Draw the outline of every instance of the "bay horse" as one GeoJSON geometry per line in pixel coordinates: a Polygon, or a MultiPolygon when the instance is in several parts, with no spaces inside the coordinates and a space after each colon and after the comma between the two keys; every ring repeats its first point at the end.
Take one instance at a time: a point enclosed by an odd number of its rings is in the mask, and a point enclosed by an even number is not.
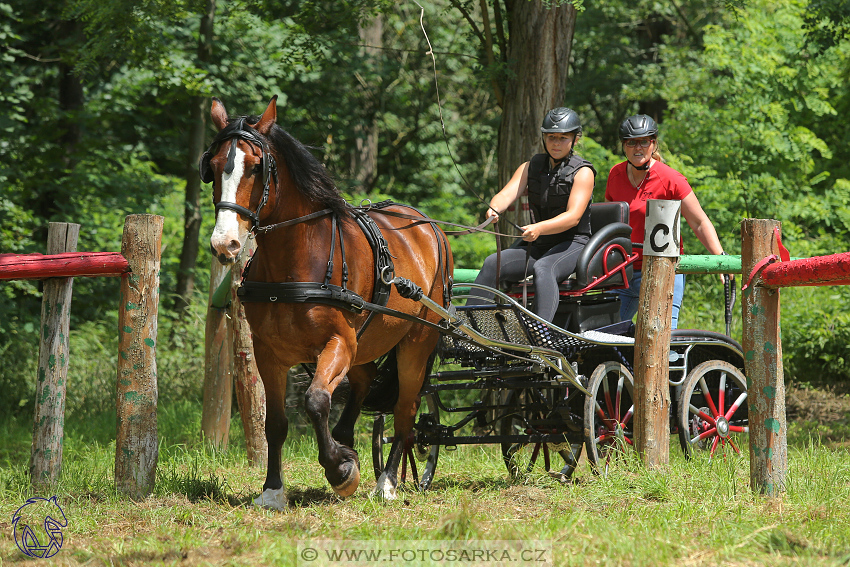
{"type": "Polygon", "coordinates": [[[276,95],[261,116],[229,118],[222,101],[213,98],[210,117],[219,131],[199,165],[202,180],[212,183],[217,220],[210,241],[212,252],[223,264],[235,262],[250,234],[256,236],[257,250],[245,269],[240,293],[253,337],[256,361],[265,388],[267,408],[265,432],[268,443],[268,467],[262,494],[254,501],[256,505],[284,510],[288,505],[281,473],[281,450],[289,425],[284,409],[288,369],[309,362],[316,365],[304,402],[318,442],[318,459],[333,490],[342,497],[352,495],[360,482],[359,459],[354,447],[354,424],[362,408],[395,413],[395,439],[383,474],[378,480],[376,492],[388,500],[396,497],[397,469],[419,405],[419,393],[439,338],[439,330],[416,321],[357,307],[365,300],[434,323],[440,318],[421,304],[387,288],[394,274],[416,283],[427,298],[448,307],[453,262],[446,236],[435,224],[411,219],[424,217],[409,206],[391,204],[382,208],[353,207],[344,200],[325,168],[309,150],[277,124],[276,95]],[[351,392],[337,425],[330,431],[328,421],[332,394],[347,375],[351,392]],[[374,380],[382,368],[388,381],[374,380]],[[380,366],[374,362],[387,354],[387,364],[380,366]]]}

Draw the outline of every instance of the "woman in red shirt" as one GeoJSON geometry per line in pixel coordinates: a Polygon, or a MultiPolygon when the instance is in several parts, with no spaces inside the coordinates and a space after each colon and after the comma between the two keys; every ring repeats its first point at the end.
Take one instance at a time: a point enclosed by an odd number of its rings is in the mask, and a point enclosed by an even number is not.
{"type": "MultiPolygon", "coordinates": [[[[644,242],[646,203],[648,199],[680,200],[682,215],[699,240],[711,254],[724,254],[714,227],[702,208],[694,192],[683,175],[663,163],[657,151],[657,140],[658,128],[656,122],[648,115],[634,115],[625,120],[620,127],[620,137],[626,161],[616,165],[610,170],[605,193],[605,201],[623,201],[629,203],[630,213],[629,223],[632,228],[632,242],[644,242]]],[[[631,320],[637,311],[641,276],[642,250],[637,250],[641,256],[635,265],[635,271],[628,289],[618,290],[621,301],[621,320],[631,320]]],[[[677,274],[675,278],[673,302],[672,329],[677,328],[679,311],[682,303],[685,284],[685,274],[677,274]]]]}

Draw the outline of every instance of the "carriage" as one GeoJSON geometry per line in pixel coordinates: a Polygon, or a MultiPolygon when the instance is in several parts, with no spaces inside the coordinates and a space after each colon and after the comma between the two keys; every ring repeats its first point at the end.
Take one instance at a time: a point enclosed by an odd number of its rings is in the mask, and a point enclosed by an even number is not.
{"type": "MultiPolygon", "coordinates": [[[[612,458],[633,443],[633,324],[619,321],[619,299],[611,290],[622,287],[630,277],[634,259],[626,203],[601,203],[591,205],[593,234],[573,276],[561,285],[561,301],[553,324],[540,319],[522,304],[530,298],[528,280],[513,286],[508,293],[472,284],[456,284],[454,298],[462,302],[469,287],[480,287],[499,298],[491,305],[457,305],[442,314],[452,331],[443,335],[438,349],[443,363],[453,368],[430,373],[421,393],[422,401],[415,427],[406,442],[401,474],[404,481],[409,473],[418,489],[428,489],[434,477],[441,447],[451,449],[463,444],[498,444],[510,477],[520,479],[533,473],[536,465],[563,482],[570,480],[583,449],[594,471],[605,472],[612,458]]],[[[700,330],[672,330],[669,353],[670,425],[687,457],[703,449],[713,456],[721,446],[739,452],[734,435],[747,432],[746,383],[741,345],[725,334],[700,330]]],[[[372,442],[373,464],[377,479],[383,470],[385,444],[393,442],[390,416],[380,415],[374,420],[372,442]]]]}
{"type": "MultiPolygon", "coordinates": [[[[353,494],[360,483],[360,459],[354,447],[354,429],[362,408],[376,413],[372,448],[378,494],[394,499],[399,479],[410,469],[418,488],[428,488],[434,476],[440,448],[473,443],[499,443],[509,471],[515,476],[528,473],[541,458],[549,471],[554,453],[564,460],[557,474],[569,478],[585,445],[590,462],[600,471],[621,448],[632,444],[633,344],[628,323],[618,322],[617,298],[610,290],[626,285],[634,260],[625,204],[595,204],[590,215],[593,235],[579,258],[575,277],[563,284],[560,309],[554,324],[541,320],[516,300],[530,296],[521,282],[512,295],[490,289],[500,300],[493,305],[463,307],[460,287],[452,297],[453,260],[446,236],[436,222],[410,206],[388,202],[355,206],[346,202],[322,165],[306,147],[277,125],[276,96],[261,115],[230,117],[219,99],[213,99],[211,119],[219,131],[198,164],[201,180],[212,185],[217,220],[209,244],[221,263],[233,263],[244,251],[247,238],[256,238],[257,251],[246,264],[238,293],[252,331],[255,359],[266,393],[267,476],[256,505],[283,510],[289,506],[281,473],[281,450],[288,433],[285,397],[288,370],[298,364],[315,364],[303,406],[317,434],[318,460],[333,491],[344,497],[353,494]],[[328,422],[333,392],[347,379],[351,393],[334,428],[328,422]],[[435,351],[454,368],[428,374],[435,351]],[[466,404],[453,403],[460,391],[477,399],[466,404]],[[417,459],[425,459],[421,475],[416,468],[417,459]],[[391,435],[387,415],[393,412],[391,435]]],[[[746,389],[740,345],[722,334],[679,330],[672,337],[670,363],[674,403],[670,421],[688,453],[704,446],[713,453],[720,444],[738,450],[731,435],[746,432],[746,389]]]]}

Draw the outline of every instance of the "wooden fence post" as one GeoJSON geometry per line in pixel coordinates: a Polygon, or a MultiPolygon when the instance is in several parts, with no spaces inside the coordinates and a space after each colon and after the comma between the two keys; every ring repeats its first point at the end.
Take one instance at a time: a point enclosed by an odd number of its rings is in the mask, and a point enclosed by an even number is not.
{"type": "Polygon", "coordinates": [[[115,480],[118,490],[134,499],[144,498],[152,491],[155,481],[158,454],[157,411],[158,388],[157,383],[156,348],[158,324],[159,279],[163,217],[152,215],[129,215],[125,220],[121,253],[128,261],[131,272],[121,278],[121,303],[119,309],[119,348],[117,386],[117,426],[115,472],[115,480]]]}
{"type": "Polygon", "coordinates": [[[646,221],[646,231],[638,312],[635,336],[635,347],[634,429],[636,449],[647,468],[655,468],[669,464],[670,427],[669,422],[670,401],[669,382],[669,348],[671,333],[672,301],[676,269],[680,252],[679,217],[681,201],[648,200],[647,204],[646,221]]]}
{"type": "Polygon", "coordinates": [[[214,305],[213,296],[224,281],[230,282],[230,267],[223,265],[214,257],[211,264],[209,300],[205,331],[205,364],[203,406],[201,427],[203,436],[217,449],[225,450],[228,444],[231,412],[233,381],[232,377],[233,367],[232,332],[227,320],[227,310],[224,305],[214,305]]]}
{"type": "Polygon", "coordinates": [[[264,469],[267,465],[268,449],[265,433],[266,402],[264,389],[255,360],[251,331],[245,316],[244,308],[238,298],[237,291],[245,264],[254,251],[254,241],[245,244],[250,248],[238,258],[231,272],[231,285],[230,320],[232,328],[235,389],[246,442],[248,462],[252,466],[264,469]]]}
{"type": "MultiPolygon", "coordinates": [[[[30,478],[34,487],[51,485],[57,482],[61,470],[63,447],[64,420],[69,354],[70,311],[72,298],[73,278],[50,278],[44,281],[41,315],[41,325],[33,434],[30,465],[30,478]]],[[[57,254],[76,251],[80,225],[68,223],[48,223],[48,233],[47,254],[57,254]]]]}
{"type": "MultiPolygon", "coordinates": [[[[785,491],[785,474],[787,470],[787,448],[784,379],[779,323],[780,311],[780,295],[778,289],[769,289],[756,285],[749,285],[742,293],[743,330],[742,345],[744,352],[748,391],[751,490],[770,496],[775,496],[785,491]]],[[[780,253],[774,235],[774,229],[780,228],[780,222],[773,220],[745,219],[742,223],[742,279],[747,280],[758,262],[771,255],[780,253]]]]}

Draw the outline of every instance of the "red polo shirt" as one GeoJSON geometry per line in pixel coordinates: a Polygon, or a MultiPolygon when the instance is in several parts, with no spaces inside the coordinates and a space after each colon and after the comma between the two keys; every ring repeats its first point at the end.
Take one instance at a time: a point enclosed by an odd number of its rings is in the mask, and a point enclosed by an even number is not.
{"type": "MultiPolygon", "coordinates": [[[[627,162],[623,162],[614,166],[611,170],[607,182],[605,197],[605,201],[623,201],[629,203],[630,213],[629,223],[632,228],[632,242],[643,243],[645,235],[646,202],[650,199],[671,200],[682,200],[693,191],[684,175],[657,160],[649,170],[647,176],[638,188],[633,187],[627,175],[627,162]]],[[[642,266],[642,249],[635,249],[641,255],[635,265],[635,270],[640,270],[642,266]]]]}

